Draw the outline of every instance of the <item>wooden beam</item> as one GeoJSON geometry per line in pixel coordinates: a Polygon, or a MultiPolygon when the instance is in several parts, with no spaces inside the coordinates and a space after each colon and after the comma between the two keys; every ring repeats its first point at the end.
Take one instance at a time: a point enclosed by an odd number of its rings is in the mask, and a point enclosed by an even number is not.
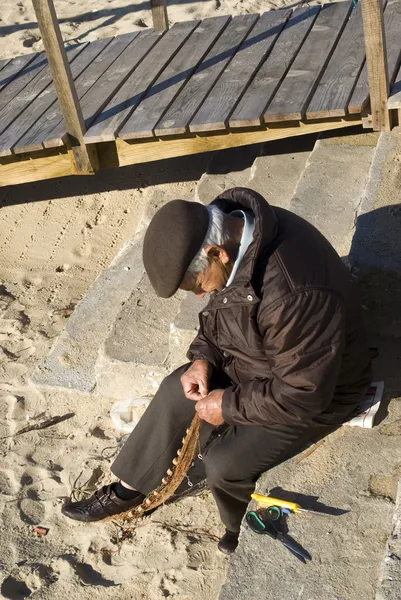
{"type": "Polygon", "coordinates": [[[0,159],[0,187],[54,178],[76,174],[72,152],[65,149],[59,149],[55,150],[45,150],[29,155],[12,156],[0,159]]]}
{"type": "Polygon", "coordinates": [[[373,127],[374,131],[389,131],[391,128],[390,115],[387,105],[389,92],[389,83],[386,44],[383,15],[383,6],[381,0],[362,0],[362,8],[367,66],[369,83],[370,99],[373,127]]]}
{"type": "MultiPolygon", "coordinates": [[[[258,130],[238,131],[231,133],[204,136],[190,135],[184,138],[167,139],[167,138],[144,142],[126,142],[120,139],[116,142],[109,142],[97,144],[101,168],[117,167],[214,150],[246,145],[312,133],[359,125],[362,123],[360,116],[353,115],[348,117],[311,122],[287,123],[283,126],[262,127],[258,130]]],[[[0,187],[77,174],[72,151],[65,148],[59,148],[15,156],[0,158],[0,187]]]]}
{"type": "Polygon", "coordinates": [[[168,20],[167,7],[166,0],[151,0],[152,16],[153,22],[153,26],[156,31],[168,30],[169,28],[168,20]]]}
{"type": "Polygon", "coordinates": [[[119,138],[113,143],[109,145],[107,151],[101,151],[102,144],[98,144],[102,169],[111,166],[122,166],[211,151],[263,142],[358,125],[362,124],[361,118],[359,115],[328,119],[321,121],[295,122],[282,123],[268,127],[252,130],[220,133],[215,135],[189,135],[185,137],[156,139],[152,141],[141,141],[127,142],[119,138]]]}
{"type": "Polygon", "coordinates": [[[87,148],[84,141],[85,126],[70,68],[67,58],[54,6],[53,0],[32,0],[48,59],[53,79],[67,131],[69,135],[77,173],[84,174],[94,173],[99,168],[96,147],[87,148]]]}

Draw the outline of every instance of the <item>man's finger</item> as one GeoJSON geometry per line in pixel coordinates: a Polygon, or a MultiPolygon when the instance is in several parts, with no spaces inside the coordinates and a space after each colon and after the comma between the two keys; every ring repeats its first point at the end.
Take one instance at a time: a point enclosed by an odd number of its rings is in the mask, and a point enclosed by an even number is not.
{"type": "Polygon", "coordinates": [[[208,387],[206,382],[201,380],[200,382],[199,380],[199,389],[201,397],[204,397],[208,395],[208,387]]]}
{"type": "Polygon", "coordinates": [[[197,390],[193,389],[186,391],[184,391],[186,398],[187,398],[196,402],[202,399],[202,395],[197,390]]]}

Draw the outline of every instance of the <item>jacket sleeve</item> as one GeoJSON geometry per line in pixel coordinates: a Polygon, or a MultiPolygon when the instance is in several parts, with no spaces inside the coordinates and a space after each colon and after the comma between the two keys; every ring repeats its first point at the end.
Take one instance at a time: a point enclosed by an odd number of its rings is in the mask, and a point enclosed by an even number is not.
{"type": "Polygon", "coordinates": [[[322,413],[332,400],[341,365],[341,361],[345,343],[344,309],[342,300],[330,292],[312,289],[293,294],[273,305],[261,310],[258,319],[271,376],[265,379],[250,380],[227,388],[224,393],[222,406],[224,421],[230,424],[245,425],[290,424],[309,420],[322,413]]]}
{"type": "Polygon", "coordinates": [[[206,338],[201,329],[197,336],[191,344],[187,353],[187,358],[192,362],[196,360],[207,360],[218,370],[222,369],[222,356],[218,349],[210,342],[206,338]]]}

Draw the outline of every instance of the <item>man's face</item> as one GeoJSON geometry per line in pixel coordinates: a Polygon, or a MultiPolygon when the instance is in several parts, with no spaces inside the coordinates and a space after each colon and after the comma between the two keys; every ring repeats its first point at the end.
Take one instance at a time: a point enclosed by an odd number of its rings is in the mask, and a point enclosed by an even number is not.
{"type": "Polygon", "coordinates": [[[216,247],[210,247],[210,251],[206,250],[209,261],[209,267],[197,276],[184,280],[180,287],[183,290],[192,292],[199,298],[203,298],[208,293],[215,293],[221,291],[225,286],[229,277],[229,270],[227,265],[229,261],[227,253],[222,248],[216,247]]]}

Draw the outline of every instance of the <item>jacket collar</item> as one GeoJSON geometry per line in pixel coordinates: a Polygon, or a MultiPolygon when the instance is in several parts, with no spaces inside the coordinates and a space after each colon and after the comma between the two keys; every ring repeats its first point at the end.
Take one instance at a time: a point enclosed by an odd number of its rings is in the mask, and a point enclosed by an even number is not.
{"type": "Polygon", "coordinates": [[[212,203],[224,212],[228,214],[236,210],[249,210],[253,212],[255,219],[255,226],[253,236],[253,240],[243,258],[237,273],[232,284],[225,290],[228,291],[231,287],[244,286],[249,287],[255,267],[257,261],[267,245],[271,243],[277,235],[278,229],[277,217],[275,211],[265,199],[257,192],[247,188],[236,187],[226,191],[215,199],[212,203]]]}

